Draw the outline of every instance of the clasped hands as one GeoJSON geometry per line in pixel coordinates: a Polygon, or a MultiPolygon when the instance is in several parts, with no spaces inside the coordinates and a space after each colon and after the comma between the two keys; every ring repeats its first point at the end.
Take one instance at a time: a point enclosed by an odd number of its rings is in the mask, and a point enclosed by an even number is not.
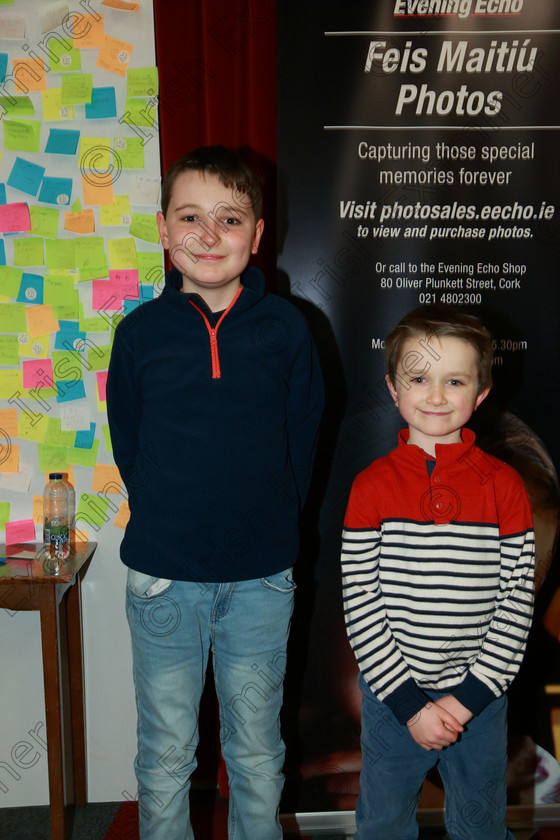
{"type": "Polygon", "coordinates": [[[439,750],[454,744],[466,725],[473,717],[472,713],[452,695],[446,695],[435,701],[430,701],[406,723],[412,738],[425,750],[439,750]]]}

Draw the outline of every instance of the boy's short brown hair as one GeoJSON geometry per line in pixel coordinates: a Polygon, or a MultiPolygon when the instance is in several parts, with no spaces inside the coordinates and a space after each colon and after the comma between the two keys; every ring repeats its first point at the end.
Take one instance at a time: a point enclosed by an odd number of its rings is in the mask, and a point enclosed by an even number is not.
{"type": "Polygon", "coordinates": [[[251,208],[256,222],[262,218],[263,204],[261,185],[255,173],[237,154],[221,145],[213,145],[199,148],[191,151],[175,161],[169,168],[164,177],[162,187],[162,213],[166,216],[176,178],[182,173],[189,170],[216,175],[224,186],[232,188],[232,195],[233,203],[245,209],[251,208]]]}
{"type": "Polygon", "coordinates": [[[465,340],[474,347],[477,355],[478,383],[478,394],[492,385],[491,371],[493,356],[492,340],[489,332],[478,318],[462,310],[451,307],[434,305],[419,307],[406,315],[393,330],[387,338],[385,344],[385,357],[389,379],[394,386],[397,380],[399,362],[401,361],[403,345],[408,339],[416,337],[428,337],[428,343],[431,337],[451,336],[465,340]]]}

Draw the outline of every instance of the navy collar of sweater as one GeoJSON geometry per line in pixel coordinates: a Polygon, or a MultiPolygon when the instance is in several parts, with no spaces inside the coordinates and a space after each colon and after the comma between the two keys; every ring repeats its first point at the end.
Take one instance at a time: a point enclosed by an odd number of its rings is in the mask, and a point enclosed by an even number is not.
{"type": "MultiPolygon", "coordinates": [[[[192,311],[191,300],[200,308],[210,314],[211,311],[201,296],[196,293],[185,293],[181,292],[182,284],[182,275],[176,268],[172,268],[167,274],[165,280],[165,285],[160,298],[165,304],[184,312],[192,311]]],[[[241,276],[242,292],[235,304],[235,311],[245,310],[250,308],[263,298],[265,294],[265,281],[264,276],[260,270],[251,266],[245,270],[241,276]]]]}

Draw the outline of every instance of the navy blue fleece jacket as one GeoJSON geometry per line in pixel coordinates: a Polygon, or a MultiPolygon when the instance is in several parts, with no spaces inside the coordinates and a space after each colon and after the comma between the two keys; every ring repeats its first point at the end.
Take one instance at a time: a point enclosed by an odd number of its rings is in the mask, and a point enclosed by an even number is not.
{"type": "Polygon", "coordinates": [[[127,566],[156,577],[209,582],[245,580],[270,575],[294,564],[298,548],[298,517],[308,489],[323,400],[322,381],[315,350],[304,318],[288,301],[264,292],[264,277],[251,267],[242,276],[242,288],[231,306],[217,319],[198,295],[180,292],[182,276],[172,268],[160,298],[142,305],[125,317],[116,329],[107,384],[107,407],[115,461],[128,490],[131,515],[121,547],[121,558],[127,566]]]}

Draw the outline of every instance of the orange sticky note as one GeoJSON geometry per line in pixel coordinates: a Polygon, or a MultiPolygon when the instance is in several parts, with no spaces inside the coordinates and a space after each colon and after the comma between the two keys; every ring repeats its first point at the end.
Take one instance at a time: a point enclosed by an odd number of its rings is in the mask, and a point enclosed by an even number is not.
{"type": "Polygon", "coordinates": [[[82,234],[93,233],[95,230],[95,217],[92,209],[87,209],[77,213],[68,212],[64,214],[64,229],[69,230],[75,233],[82,234]]]}
{"type": "Polygon", "coordinates": [[[101,6],[102,5],[120,10],[137,12],[139,8],[139,4],[135,2],[129,2],[126,0],[102,0],[101,6]]]}
{"type": "Polygon", "coordinates": [[[17,90],[27,94],[30,91],[41,91],[46,90],[46,83],[45,64],[43,59],[39,58],[19,58],[13,60],[13,73],[17,90]]]}
{"type": "Polygon", "coordinates": [[[10,408],[6,409],[0,409],[0,443],[7,438],[12,439],[19,437],[17,410],[16,408],[10,408]]]}
{"type": "Polygon", "coordinates": [[[26,314],[28,330],[32,336],[36,336],[59,331],[59,321],[53,317],[53,306],[49,304],[40,304],[34,306],[26,307],[26,314]]]}
{"type": "Polygon", "coordinates": [[[133,49],[133,45],[115,38],[111,36],[105,35],[104,44],[100,49],[97,58],[96,65],[108,71],[124,77],[126,73],[133,49]]]}
{"type": "Polygon", "coordinates": [[[94,173],[82,173],[83,203],[91,205],[112,204],[114,200],[112,182],[110,173],[104,174],[102,173],[96,178],[94,173]]]}
{"type": "Polygon", "coordinates": [[[114,522],[115,526],[123,529],[125,528],[130,518],[130,511],[128,501],[124,500],[121,504],[118,512],[114,522]]]}
{"type": "Polygon", "coordinates": [[[72,19],[72,27],[73,45],[75,49],[92,48],[99,48],[103,45],[105,36],[103,16],[98,15],[74,13],[72,19]]]}
{"type": "Polygon", "coordinates": [[[35,524],[43,525],[43,496],[33,496],[33,500],[32,517],[35,524]]]}
{"type": "Polygon", "coordinates": [[[19,470],[19,445],[8,442],[7,444],[0,440],[0,473],[17,473],[19,470]]]}
{"type": "Polygon", "coordinates": [[[116,466],[97,463],[94,468],[92,484],[92,490],[96,492],[120,494],[122,486],[120,474],[116,466]]]}

